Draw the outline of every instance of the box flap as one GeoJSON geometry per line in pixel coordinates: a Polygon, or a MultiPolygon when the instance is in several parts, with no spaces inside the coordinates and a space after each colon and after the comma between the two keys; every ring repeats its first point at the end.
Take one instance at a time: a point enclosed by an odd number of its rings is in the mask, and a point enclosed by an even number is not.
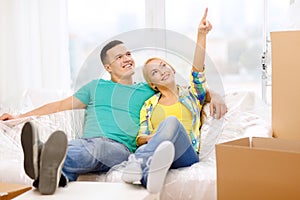
{"type": "Polygon", "coordinates": [[[281,31],[279,32],[271,32],[272,70],[272,125],[274,136],[279,138],[296,139],[300,140],[300,130],[299,115],[298,111],[300,110],[300,94],[297,89],[300,84],[299,73],[300,75],[300,59],[299,55],[300,49],[300,31],[281,31]]]}
{"type": "Polygon", "coordinates": [[[277,138],[270,138],[256,137],[250,138],[246,138],[238,139],[236,140],[218,144],[217,143],[216,147],[221,146],[233,148],[244,148],[248,149],[250,148],[258,150],[264,150],[279,151],[283,152],[285,151],[289,152],[300,153],[300,140],[293,140],[277,138]]]}
{"type": "Polygon", "coordinates": [[[235,140],[222,143],[216,144],[216,146],[222,145],[222,146],[226,145],[224,146],[238,146],[243,147],[241,146],[248,147],[249,147],[250,143],[250,138],[246,137],[248,138],[243,138],[235,140]]]}
{"type": "Polygon", "coordinates": [[[0,199],[2,200],[7,199],[11,199],[31,189],[31,186],[18,184],[5,183],[1,183],[0,181],[0,194],[2,194],[2,198],[0,195],[0,199]]]}
{"type": "Polygon", "coordinates": [[[244,138],[237,140],[216,145],[217,173],[217,180],[218,200],[225,200],[229,199],[234,200],[244,199],[242,200],[264,199],[281,200],[283,199],[296,200],[300,199],[300,146],[300,141],[287,140],[276,138],[252,138],[252,145],[248,144],[249,138],[244,138]]]}
{"type": "Polygon", "coordinates": [[[291,152],[300,153],[300,141],[298,140],[292,140],[277,138],[252,138],[252,148],[261,149],[265,149],[279,151],[286,151],[291,152]]]}

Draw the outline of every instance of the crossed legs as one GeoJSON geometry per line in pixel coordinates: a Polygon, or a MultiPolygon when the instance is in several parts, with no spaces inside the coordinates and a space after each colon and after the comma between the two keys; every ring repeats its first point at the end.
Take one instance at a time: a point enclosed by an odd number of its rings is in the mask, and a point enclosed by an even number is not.
{"type": "Polygon", "coordinates": [[[79,175],[81,174],[97,172],[106,172],[113,166],[127,160],[130,153],[127,147],[120,143],[103,137],[83,139],[77,139],[73,140],[68,143],[67,137],[65,133],[61,131],[56,131],[50,135],[48,139],[44,144],[39,140],[37,131],[34,128],[32,123],[28,122],[23,126],[21,137],[21,141],[24,154],[24,168],[27,175],[31,178],[35,180],[33,184],[42,194],[53,194],[58,186],[65,186],[70,181],[76,181],[79,175]]]}
{"type": "Polygon", "coordinates": [[[44,144],[40,141],[37,132],[29,121],[23,127],[21,137],[21,142],[24,154],[24,168],[27,175],[34,180],[39,180],[34,183],[42,194],[53,194],[55,191],[59,182],[62,165],[66,155],[67,145],[67,138],[64,132],[60,131],[56,131],[51,134],[48,139],[44,144]]]}

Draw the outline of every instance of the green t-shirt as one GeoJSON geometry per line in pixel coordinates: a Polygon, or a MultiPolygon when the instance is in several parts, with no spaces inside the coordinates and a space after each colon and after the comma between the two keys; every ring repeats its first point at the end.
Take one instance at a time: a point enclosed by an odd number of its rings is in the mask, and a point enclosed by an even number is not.
{"type": "Polygon", "coordinates": [[[146,83],[142,83],[131,85],[124,85],[113,82],[109,80],[98,79],[100,80],[93,80],[79,89],[74,95],[77,98],[87,106],[85,114],[85,124],[83,138],[89,138],[102,136],[119,142],[128,147],[131,152],[136,151],[136,144],[135,140],[139,129],[140,110],[145,100],[152,96],[154,92],[146,83]]]}

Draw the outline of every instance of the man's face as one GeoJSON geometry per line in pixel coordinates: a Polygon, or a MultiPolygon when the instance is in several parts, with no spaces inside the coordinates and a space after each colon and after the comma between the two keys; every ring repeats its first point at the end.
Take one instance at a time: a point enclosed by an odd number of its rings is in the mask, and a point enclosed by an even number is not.
{"type": "Polygon", "coordinates": [[[128,76],[131,77],[134,73],[135,63],[130,51],[122,44],[120,44],[116,46],[107,51],[107,60],[109,64],[105,64],[105,69],[113,76],[122,79],[128,76]]]}

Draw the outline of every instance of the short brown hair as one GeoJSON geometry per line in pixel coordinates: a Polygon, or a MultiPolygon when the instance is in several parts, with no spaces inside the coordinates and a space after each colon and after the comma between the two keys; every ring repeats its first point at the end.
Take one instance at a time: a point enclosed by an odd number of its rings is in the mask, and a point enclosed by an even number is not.
{"type": "Polygon", "coordinates": [[[102,49],[100,55],[101,60],[103,65],[107,64],[108,60],[107,62],[107,51],[116,46],[120,44],[125,44],[121,41],[117,40],[114,40],[110,42],[105,45],[102,49]]]}

